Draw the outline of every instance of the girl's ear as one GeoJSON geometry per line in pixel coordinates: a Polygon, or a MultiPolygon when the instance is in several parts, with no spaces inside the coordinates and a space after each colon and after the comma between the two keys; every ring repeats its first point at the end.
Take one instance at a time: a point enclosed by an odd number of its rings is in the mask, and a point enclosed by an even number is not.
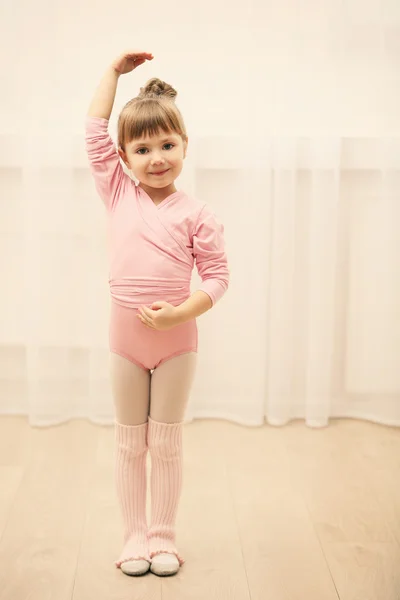
{"type": "Polygon", "coordinates": [[[188,138],[187,136],[183,142],[184,156],[184,158],[186,158],[188,143],[188,138]]]}
{"type": "Polygon", "coordinates": [[[119,146],[118,151],[118,153],[127,167],[130,168],[128,163],[127,160],[126,154],[119,146]]]}

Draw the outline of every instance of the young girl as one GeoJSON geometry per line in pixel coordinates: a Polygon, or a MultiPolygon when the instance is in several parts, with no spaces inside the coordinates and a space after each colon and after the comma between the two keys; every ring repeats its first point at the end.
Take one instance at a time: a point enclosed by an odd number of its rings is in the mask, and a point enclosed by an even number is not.
{"type": "Polygon", "coordinates": [[[128,575],[141,575],[149,570],[158,575],[173,575],[184,562],[175,545],[175,524],[182,483],[182,425],[196,366],[197,348],[196,318],[210,309],[227,290],[229,277],[222,227],[208,207],[176,189],[174,182],[181,172],[187,151],[188,139],[181,114],[175,104],[176,90],[158,79],[151,79],[137,96],[125,105],[118,119],[118,150],[107,132],[119,76],[130,72],[154,56],[145,52],[129,52],[118,57],[106,71],[95,93],[86,118],[86,147],[95,185],[107,211],[111,261],[109,277],[111,300],[109,336],[111,384],[116,413],[115,422],[116,458],[115,481],[125,529],[124,544],[116,566],[128,575]],[[151,458],[151,525],[146,525],[146,457],[149,449],[151,458]],[[202,281],[200,289],[190,296],[190,283],[194,262],[202,281]],[[123,170],[120,157],[138,181],[138,186],[123,170]]]}

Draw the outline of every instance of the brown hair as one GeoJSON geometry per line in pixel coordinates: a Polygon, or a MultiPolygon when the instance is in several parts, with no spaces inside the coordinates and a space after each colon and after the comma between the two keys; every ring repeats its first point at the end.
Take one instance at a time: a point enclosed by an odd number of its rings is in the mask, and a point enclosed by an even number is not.
{"type": "Polygon", "coordinates": [[[184,141],[187,137],[186,130],[181,113],[175,104],[175,99],[177,95],[176,90],[166,83],[156,78],[152,78],[146,83],[145,87],[140,89],[140,93],[126,104],[119,115],[118,124],[118,142],[121,149],[125,152],[126,144],[133,140],[137,139],[144,135],[152,136],[157,134],[161,131],[168,133],[174,132],[180,135],[184,141]]]}

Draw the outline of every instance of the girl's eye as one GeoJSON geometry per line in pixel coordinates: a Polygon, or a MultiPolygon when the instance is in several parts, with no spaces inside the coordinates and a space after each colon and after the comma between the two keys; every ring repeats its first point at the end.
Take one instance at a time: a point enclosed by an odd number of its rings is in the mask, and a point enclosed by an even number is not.
{"type": "MultiPolygon", "coordinates": [[[[141,155],[143,155],[148,152],[146,148],[140,148],[135,152],[141,155]]],[[[167,143],[162,147],[165,148],[167,150],[169,150],[173,148],[174,146],[175,145],[171,143],[167,143]]]]}

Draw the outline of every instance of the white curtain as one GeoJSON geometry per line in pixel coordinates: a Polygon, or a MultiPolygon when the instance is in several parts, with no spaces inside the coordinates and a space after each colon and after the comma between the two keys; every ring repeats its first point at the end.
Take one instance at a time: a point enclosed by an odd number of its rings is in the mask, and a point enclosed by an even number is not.
{"type": "MultiPolygon", "coordinates": [[[[178,187],[209,203],[224,224],[232,279],[229,291],[213,310],[199,318],[199,367],[186,419],[220,418],[248,425],[281,425],[298,417],[311,427],[326,426],[332,417],[352,417],[400,426],[400,3],[396,0],[298,0],[188,3],[180,0],[139,4],[126,1],[69,3],[19,0],[2,6],[1,37],[5,52],[1,52],[0,207],[0,415],[26,415],[33,426],[46,426],[80,417],[100,424],[112,424],[113,408],[108,376],[108,264],[105,211],[93,185],[84,150],[83,122],[92,94],[107,64],[128,47],[154,52],[155,60],[121,79],[110,128],[115,139],[117,113],[150,77],[157,76],[174,85],[189,133],[189,153],[178,187]]],[[[194,274],[193,291],[199,278],[194,274]]]]}

